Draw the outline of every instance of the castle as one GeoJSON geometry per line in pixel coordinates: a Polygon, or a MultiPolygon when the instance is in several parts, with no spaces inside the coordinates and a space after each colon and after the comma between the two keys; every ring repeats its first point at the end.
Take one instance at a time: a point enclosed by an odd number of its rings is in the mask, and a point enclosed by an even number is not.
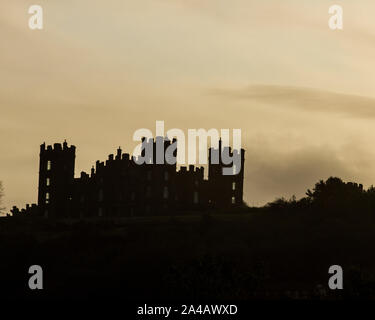
{"type": "MultiPolygon", "coordinates": [[[[211,209],[227,209],[243,206],[244,150],[233,150],[229,147],[223,147],[220,139],[218,149],[209,148],[208,179],[204,178],[204,168],[191,165],[187,167],[181,167],[177,172],[177,165],[165,163],[161,164],[156,163],[156,147],[157,139],[162,139],[165,148],[177,141],[157,136],[155,139],[142,139],[142,156],[147,144],[153,146],[153,159],[148,163],[139,164],[119,147],[116,154],[111,154],[105,162],[97,161],[91,170],[90,174],[82,172],[79,178],[75,178],[75,168],[76,146],[68,146],[67,142],[46,146],[44,142],[40,147],[40,153],[38,203],[21,210],[14,206],[11,212],[13,216],[24,215],[52,218],[126,217],[154,215],[169,215],[177,212],[200,211],[211,209]],[[236,152],[241,154],[241,168],[236,175],[222,175],[222,169],[229,166],[223,163],[222,155],[225,150],[231,155],[236,152]],[[215,150],[219,156],[218,164],[211,161],[211,156],[215,150]]],[[[178,153],[176,148],[174,156],[178,153]]]]}

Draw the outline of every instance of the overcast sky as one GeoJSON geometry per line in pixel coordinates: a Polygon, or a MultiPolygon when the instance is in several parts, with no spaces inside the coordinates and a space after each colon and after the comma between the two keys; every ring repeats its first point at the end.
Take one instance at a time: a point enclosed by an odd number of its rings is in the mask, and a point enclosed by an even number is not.
{"type": "Polygon", "coordinates": [[[166,128],[241,128],[246,151],[245,176],[245,200],[252,205],[261,205],[280,196],[301,196],[319,180],[332,175],[370,185],[375,182],[375,154],[373,141],[375,137],[375,4],[373,0],[339,0],[344,9],[344,31],[331,31],[328,26],[328,7],[338,1],[324,0],[141,0],[95,0],[37,1],[44,8],[44,31],[33,31],[28,28],[28,8],[35,2],[20,0],[2,0],[0,6],[0,178],[3,182],[6,194],[5,203],[7,207],[37,202],[37,190],[39,145],[44,142],[51,144],[65,140],[77,146],[76,177],[83,170],[88,172],[97,159],[103,160],[119,146],[130,153],[136,144],[132,139],[133,132],[141,127],[155,130],[155,120],[164,120],[166,128]]]}

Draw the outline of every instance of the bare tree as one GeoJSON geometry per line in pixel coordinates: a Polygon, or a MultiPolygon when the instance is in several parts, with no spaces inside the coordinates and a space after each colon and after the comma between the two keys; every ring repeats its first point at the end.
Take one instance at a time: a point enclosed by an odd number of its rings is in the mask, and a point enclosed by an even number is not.
{"type": "Polygon", "coordinates": [[[5,207],[2,207],[2,202],[4,195],[3,187],[2,185],[2,181],[0,181],[0,214],[2,214],[5,209],[5,207]]]}

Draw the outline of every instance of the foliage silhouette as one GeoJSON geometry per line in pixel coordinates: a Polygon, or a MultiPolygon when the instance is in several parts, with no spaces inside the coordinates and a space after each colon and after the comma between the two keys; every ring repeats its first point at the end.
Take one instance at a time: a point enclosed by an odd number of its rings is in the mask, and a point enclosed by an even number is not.
{"type": "Polygon", "coordinates": [[[293,196],[291,199],[280,198],[267,204],[265,209],[269,211],[285,212],[290,213],[296,212],[309,213],[314,212],[315,215],[319,215],[323,218],[341,218],[358,219],[375,218],[375,188],[372,186],[366,190],[363,185],[352,182],[345,182],[341,179],[336,177],[329,177],[326,181],[320,180],[312,190],[308,189],[305,197],[298,200],[293,196]]]}
{"type": "Polygon", "coordinates": [[[56,298],[120,298],[144,301],[148,299],[173,299],[182,301],[203,299],[234,300],[259,299],[350,299],[375,298],[375,279],[371,274],[375,267],[374,251],[375,247],[375,188],[364,189],[362,185],[331,177],[325,181],[320,181],[300,199],[278,199],[262,208],[248,208],[240,212],[211,212],[199,215],[137,218],[116,220],[55,221],[49,219],[0,219],[0,250],[2,260],[8,262],[0,265],[0,287],[12,297],[29,297],[30,291],[24,291],[26,280],[18,277],[32,264],[41,264],[48,272],[44,275],[49,288],[41,293],[41,297],[56,298]],[[329,276],[328,267],[335,264],[342,266],[344,271],[344,290],[329,290],[327,284],[329,276]]]}

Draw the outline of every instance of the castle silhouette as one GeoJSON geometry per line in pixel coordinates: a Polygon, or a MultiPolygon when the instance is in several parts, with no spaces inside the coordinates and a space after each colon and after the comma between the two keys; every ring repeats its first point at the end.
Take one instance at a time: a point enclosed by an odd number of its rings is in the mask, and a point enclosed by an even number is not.
{"type": "MultiPolygon", "coordinates": [[[[147,144],[153,146],[153,160],[149,163],[139,164],[119,147],[116,154],[111,154],[105,162],[96,161],[96,166],[91,169],[91,173],[81,172],[80,178],[75,178],[75,165],[76,149],[74,145],[68,146],[67,142],[46,146],[44,142],[40,147],[40,164],[39,173],[38,204],[28,205],[20,211],[15,205],[11,211],[13,216],[25,216],[53,218],[125,217],[155,215],[168,215],[186,211],[202,211],[212,209],[227,209],[243,206],[244,149],[241,149],[241,167],[237,175],[222,175],[222,169],[230,166],[224,164],[222,160],[222,152],[229,152],[229,156],[238,151],[223,146],[220,139],[218,149],[209,148],[208,179],[204,179],[204,168],[192,165],[181,167],[178,172],[176,164],[156,164],[156,146],[158,139],[162,139],[165,149],[177,141],[162,137],[156,137],[155,140],[142,138],[142,156],[147,144]],[[219,162],[216,164],[211,161],[211,151],[219,152],[219,162]]],[[[178,153],[176,148],[174,156],[178,153]]]]}

